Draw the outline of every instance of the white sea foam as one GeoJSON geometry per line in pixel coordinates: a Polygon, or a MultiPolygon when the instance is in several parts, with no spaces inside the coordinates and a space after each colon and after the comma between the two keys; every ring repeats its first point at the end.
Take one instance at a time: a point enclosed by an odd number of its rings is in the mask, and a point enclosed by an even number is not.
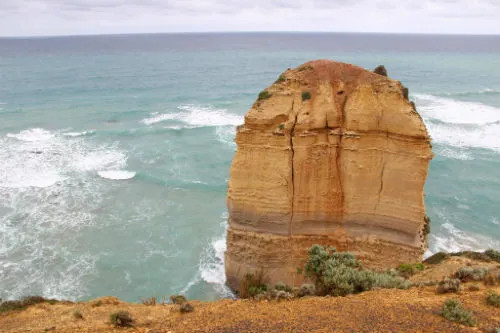
{"type": "Polygon", "coordinates": [[[227,221],[228,216],[225,212],[221,217],[224,221],[220,224],[224,227],[224,232],[222,236],[216,239],[212,240],[210,246],[206,247],[200,258],[199,269],[201,279],[207,283],[213,285],[216,291],[223,297],[235,297],[231,291],[226,285],[226,279],[224,261],[224,254],[226,250],[226,231],[228,226],[227,221]]]}
{"type": "Polygon", "coordinates": [[[0,259],[0,297],[16,298],[35,293],[48,297],[75,299],[86,294],[86,282],[95,272],[96,257],[79,248],[75,248],[74,239],[80,229],[91,228],[96,222],[95,212],[102,206],[104,182],[95,176],[95,172],[106,170],[120,170],[126,167],[127,156],[116,144],[96,145],[87,141],[85,137],[69,137],[59,133],[37,128],[9,134],[0,138],[0,259]]]}
{"type": "Polygon", "coordinates": [[[243,122],[243,117],[239,115],[233,114],[226,110],[192,105],[183,105],[178,107],[179,112],[158,114],[154,113],[151,117],[143,119],[141,122],[146,125],[151,125],[166,121],[178,121],[183,123],[188,126],[195,127],[225,126],[228,125],[236,126],[243,122]]]}
{"type": "MultiPolygon", "coordinates": [[[[449,146],[461,148],[482,148],[500,151],[500,113],[500,109],[480,103],[459,101],[447,98],[443,98],[430,95],[416,94],[418,109],[424,120],[430,132],[431,136],[436,142],[445,144],[449,146]]],[[[448,156],[461,159],[467,159],[471,157],[462,150],[456,153],[445,152],[448,156]]]]}
{"type": "Polygon", "coordinates": [[[95,133],[95,131],[93,130],[88,130],[90,131],[74,132],[67,132],[63,133],[64,136],[73,137],[77,137],[90,135],[95,133]]]}
{"type": "Polygon", "coordinates": [[[136,172],[123,170],[108,170],[106,171],[98,171],[98,175],[103,178],[107,179],[116,180],[126,180],[131,179],[136,176],[136,172]]]}
{"type": "Polygon", "coordinates": [[[12,138],[14,138],[21,141],[29,142],[46,141],[51,139],[54,138],[54,134],[52,132],[39,128],[34,128],[30,129],[24,130],[19,133],[15,134],[10,134],[12,133],[7,134],[7,137],[12,138]]]}

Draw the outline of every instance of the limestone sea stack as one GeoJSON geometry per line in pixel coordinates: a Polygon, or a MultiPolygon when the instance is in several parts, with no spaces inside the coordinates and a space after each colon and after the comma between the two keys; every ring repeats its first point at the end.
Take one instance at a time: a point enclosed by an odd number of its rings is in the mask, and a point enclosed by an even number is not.
{"type": "Polygon", "coordinates": [[[407,98],[407,92],[400,82],[349,64],[325,60],[310,62],[282,74],[275,83],[262,92],[246,115],[244,125],[238,127],[236,138],[237,148],[231,167],[227,198],[229,218],[225,264],[228,285],[237,291],[247,274],[263,274],[268,283],[272,284],[280,281],[290,285],[299,285],[304,277],[296,271],[307,257],[307,250],[314,244],[333,246],[340,251],[350,251],[357,255],[367,268],[386,268],[420,261],[427,246],[426,239],[429,228],[425,210],[423,190],[432,154],[429,134],[420,116],[407,98]]]}

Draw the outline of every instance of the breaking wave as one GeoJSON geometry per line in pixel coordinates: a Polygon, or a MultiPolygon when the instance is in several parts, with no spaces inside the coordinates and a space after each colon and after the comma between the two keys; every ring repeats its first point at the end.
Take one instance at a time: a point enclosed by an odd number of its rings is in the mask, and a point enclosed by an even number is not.
{"type": "Polygon", "coordinates": [[[80,230],[87,230],[95,225],[99,207],[103,200],[103,182],[96,176],[97,172],[109,170],[120,170],[126,166],[127,154],[115,144],[98,145],[89,141],[83,136],[67,136],[61,133],[38,128],[32,128],[0,137],[0,259],[0,296],[16,298],[35,293],[48,297],[64,299],[77,299],[87,294],[85,281],[95,274],[96,257],[84,248],[75,248],[74,241],[80,230]]]}
{"type": "Polygon", "coordinates": [[[153,125],[161,122],[168,121],[178,122],[182,123],[184,128],[208,127],[215,126],[225,126],[230,125],[235,126],[241,124],[243,121],[243,117],[239,115],[233,114],[223,109],[216,109],[207,107],[203,107],[191,105],[183,105],[178,107],[178,112],[170,113],[154,113],[149,117],[141,120],[142,123],[146,125],[153,125]]]}
{"type": "Polygon", "coordinates": [[[465,150],[469,148],[479,148],[488,149],[500,152],[500,113],[500,109],[482,103],[461,101],[424,94],[415,95],[419,112],[422,116],[431,135],[434,141],[454,148],[458,148],[458,152],[443,151],[443,155],[454,158],[465,159],[471,159],[465,150]]]}

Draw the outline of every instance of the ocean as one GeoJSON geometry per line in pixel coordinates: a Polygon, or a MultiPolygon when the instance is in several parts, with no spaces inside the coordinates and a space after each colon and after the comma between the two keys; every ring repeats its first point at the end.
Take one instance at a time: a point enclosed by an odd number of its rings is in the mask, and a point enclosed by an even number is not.
{"type": "Polygon", "coordinates": [[[152,296],[160,298],[182,292],[190,298],[210,300],[233,296],[224,284],[224,257],[227,214],[225,199],[230,165],[236,147],[234,141],[235,129],[261,90],[272,83],[285,70],[310,60],[322,58],[348,62],[371,70],[381,64],[386,66],[390,76],[406,85],[432,136],[435,157],[431,163],[425,191],[428,214],[432,220],[428,254],[439,251],[477,250],[500,247],[500,36],[450,36],[302,33],[229,33],[225,34],[167,34],[0,39],[0,298],[13,299],[28,295],[74,300],[86,300],[111,294],[131,303],[152,296]]]}

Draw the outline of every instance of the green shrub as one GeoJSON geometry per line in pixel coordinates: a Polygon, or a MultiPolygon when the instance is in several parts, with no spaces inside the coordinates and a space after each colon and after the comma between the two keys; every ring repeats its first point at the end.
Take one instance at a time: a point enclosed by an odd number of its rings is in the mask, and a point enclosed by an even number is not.
{"type": "Polygon", "coordinates": [[[273,95],[271,94],[266,90],[265,90],[261,92],[260,92],[258,96],[258,101],[264,100],[269,98],[273,95]]]}
{"type": "Polygon", "coordinates": [[[310,65],[306,66],[303,66],[298,69],[299,73],[300,72],[308,70],[314,70],[314,67],[310,65]]]}
{"type": "Polygon", "coordinates": [[[281,74],[275,82],[275,83],[279,83],[287,81],[286,80],[286,78],[284,74],[281,74]]]}
{"type": "Polygon", "coordinates": [[[290,292],[282,290],[278,290],[275,295],[275,299],[279,301],[282,300],[288,300],[293,299],[293,294],[290,292]]]}
{"type": "Polygon", "coordinates": [[[407,278],[413,275],[418,271],[423,271],[425,268],[424,264],[420,263],[416,263],[418,264],[402,264],[398,267],[398,271],[403,277],[407,278]]]}
{"type": "Polygon", "coordinates": [[[460,284],[461,284],[459,279],[454,279],[446,278],[439,282],[437,287],[436,292],[440,294],[454,292],[458,292],[460,289],[460,284]]]}
{"type": "Polygon", "coordinates": [[[489,269],[484,267],[475,268],[467,267],[462,267],[455,275],[456,277],[462,281],[479,281],[483,280],[487,273],[488,273],[489,269]]]}
{"type": "MultiPolygon", "coordinates": [[[[430,234],[431,228],[431,219],[426,215],[424,218],[424,227],[423,231],[425,236],[428,236],[426,235],[430,234]]],[[[413,105],[413,109],[416,110],[415,104],[412,101],[413,105]]]]}
{"type": "Polygon", "coordinates": [[[285,124],[283,123],[282,123],[279,125],[279,129],[282,130],[286,129],[285,128],[285,124]]]}
{"type": "Polygon", "coordinates": [[[291,287],[287,285],[282,282],[278,282],[274,287],[275,290],[280,291],[292,292],[292,288],[291,287]]]}
{"type": "Polygon", "coordinates": [[[264,281],[264,275],[262,271],[260,271],[255,274],[249,274],[245,275],[245,277],[242,281],[240,287],[240,297],[243,298],[255,297],[260,294],[266,293],[268,289],[264,281]]]}
{"type": "Polygon", "coordinates": [[[369,270],[363,270],[361,263],[357,260],[353,254],[345,252],[338,252],[333,248],[326,248],[315,244],[308,252],[309,256],[304,268],[305,274],[314,281],[317,293],[320,295],[344,296],[349,294],[362,292],[376,288],[393,288],[406,289],[411,285],[408,281],[389,272],[376,272],[369,270]]]}
{"type": "Polygon", "coordinates": [[[490,292],[487,297],[487,304],[495,307],[499,307],[500,309],[500,295],[494,292],[490,292]]]}
{"type": "Polygon", "coordinates": [[[305,101],[311,99],[311,93],[308,91],[306,91],[302,93],[302,101],[305,101]]]}
{"type": "Polygon", "coordinates": [[[53,304],[52,302],[57,302],[54,300],[49,300],[42,298],[44,297],[36,296],[28,296],[30,297],[25,297],[20,300],[9,301],[1,302],[0,305],[0,313],[5,312],[14,311],[18,311],[23,310],[27,308],[32,305],[38,304],[46,302],[53,304]]]}
{"type": "Polygon", "coordinates": [[[311,284],[302,284],[298,293],[298,295],[299,297],[312,296],[316,295],[316,290],[315,285],[311,284]]]}
{"type": "Polygon", "coordinates": [[[117,311],[119,312],[112,313],[110,316],[110,321],[114,326],[121,327],[131,327],[134,321],[129,312],[125,311],[117,311]]]}
{"type": "Polygon", "coordinates": [[[485,253],[490,259],[499,263],[500,263],[500,251],[492,250],[494,249],[490,249],[486,251],[485,252],[485,253]]]}
{"type": "Polygon", "coordinates": [[[444,304],[440,312],[443,317],[451,321],[455,322],[469,326],[474,326],[476,323],[473,317],[471,312],[463,308],[461,304],[457,301],[453,299],[448,299],[444,304]]]}

